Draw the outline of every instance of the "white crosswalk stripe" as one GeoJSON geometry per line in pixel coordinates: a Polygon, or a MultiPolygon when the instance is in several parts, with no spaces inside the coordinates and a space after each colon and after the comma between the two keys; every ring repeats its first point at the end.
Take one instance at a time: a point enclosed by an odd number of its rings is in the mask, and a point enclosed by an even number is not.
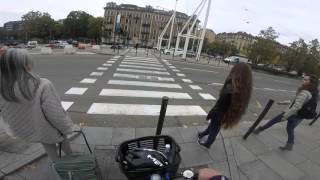
{"type": "Polygon", "coordinates": [[[74,88],[70,88],[65,94],[72,95],[82,95],[86,92],[88,88],[84,88],[72,87],[74,88]]]}
{"type": "Polygon", "coordinates": [[[142,73],[151,74],[166,75],[171,75],[167,72],[154,71],[144,70],[131,69],[121,68],[117,68],[117,71],[128,72],[142,73]]]}
{"type": "Polygon", "coordinates": [[[183,82],[188,83],[194,83],[189,79],[182,79],[183,82]]]}
{"type": "Polygon", "coordinates": [[[97,70],[105,71],[109,69],[105,67],[98,67],[97,70]]]}
{"type": "Polygon", "coordinates": [[[97,79],[87,78],[86,78],[81,81],[79,82],[82,83],[90,83],[88,84],[92,83],[91,84],[95,83],[97,79]]]}
{"type": "Polygon", "coordinates": [[[210,94],[208,93],[199,93],[199,94],[203,99],[208,100],[216,100],[216,98],[210,94]]]}
{"type": "Polygon", "coordinates": [[[142,81],[133,81],[117,80],[109,80],[108,84],[118,85],[139,86],[153,87],[168,88],[182,89],[182,87],[181,86],[177,84],[163,83],[148,82],[142,81]]]}
{"type": "Polygon", "coordinates": [[[61,104],[64,110],[66,111],[75,103],[73,102],[61,101],[61,104]]]}
{"type": "Polygon", "coordinates": [[[135,60],[124,60],[121,62],[127,62],[138,63],[153,64],[160,64],[161,66],[161,63],[157,61],[149,61],[135,60]]]}
{"type": "Polygon", "coordinates": [[[196,85],[189,85],[190,87],[191,88],[195,90],[202,90],[202,89],[200,86],[196,85]]]}
{"type": "MultiPolygon", "coordinates": [[[[146,64],[146,63],[142,63],[128,62],[123,61],[121,64],[132,65],[140,65],[145,66],[146,64]]],[[[149,67],[165,67],[163,65],[155,64],[147,64],[149,67]]]]}
{"type": "Polygon", "coordinates": [[[110,96],[129,97],[136,97],[155,98],[161,98],[164,96],[166,96],[173,99],[192,99],[192,98],[188,93],[170,92],[153,91],[137,90],[132,90],[114,89],[103,89],[100,93],[99,95],[102,96],[110,96]]]}
{"type": "MultiPolygon", "coordinates": [[[[102,103],[93,103],[87,113],[90,114],[95,114],[116,115],[130,115],[159,116],[160,110],[160,105],[152,105],[130,104],[122,104],[102,103]]],[[[166,116],[205,116],[208,114],[199,106],[198,106],[176,105],[168,105],[166,113],[166,116]]]]}
{"type": "Polygon", "coordinates": [[[128,74],[114,73],[113,77],[131,78],[132,79],[147,80],[162,81],[171,81],[171,82],[175,81],[174,78],[168,78],[164,77],[152,76],[142,75],[128,74]]]}
{"type": "Polygon", "coordinates": [[[92,76],[101,76],[105,73],[101,72],[93,72],[89,75],[92,76]]]}
{"type": "Polygon", "coordinates": [[[166,69],[164,68],[150,67],[143,66],[131,65],[126,65],[120,64],[120,67],[127,67],[131,68],[144,69],[148,69],[160,71],[166,71],[166,69]]]}

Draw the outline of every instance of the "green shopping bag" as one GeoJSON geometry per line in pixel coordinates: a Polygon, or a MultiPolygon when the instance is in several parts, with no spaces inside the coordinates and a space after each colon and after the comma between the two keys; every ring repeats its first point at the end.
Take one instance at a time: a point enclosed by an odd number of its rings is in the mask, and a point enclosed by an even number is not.
{"type": "Polygon", "coordinates": [[[97,165],[95,156],[94,156],[90,147],[87,141],[85,134],[80,130],[81,131],[74,131],[81,133],[84,139],[89,150],[90,154],[75,154],[62,157],[61,156],[61,144],[59,144],[59,153],[60,159],[53,163],[52,166],[57,175],[59,176],[61,180],[98,180],[100,179],[98,175],[99,173],[98,167],[97,165]]]}

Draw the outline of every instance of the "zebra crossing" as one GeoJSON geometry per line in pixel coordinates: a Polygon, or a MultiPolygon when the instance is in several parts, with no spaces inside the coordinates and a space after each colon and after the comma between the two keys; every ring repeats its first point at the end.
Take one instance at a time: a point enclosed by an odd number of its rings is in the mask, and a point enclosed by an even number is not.
{"type": "MultiPolygon", "coordinates": [[[[86,77],[79,82],[79,87],[72,87],[64,93],[65,95],[77,97],[84,95],[97,81],[103,79],[105,83],[102,88],[96,92],[98,102],[91,102],[86,113],[90,115],[128,115],[151,116],[158,116],[160,112],[159,98],[160,100],[164,95],[178,102],[193,100],[190,90],[195,93],[205,101],[217,99],[209,93],[203,91],[201,87],[196,85],[175,67],[166,60],[159,60],[155,58],[146,57],[126,56],[123,59],[119,56],[114,56],[112,59],[108,60],[98,67],[86,77]],[[103,97],[121,98],[121,103],[110,102],[103,97]],[[106,77],[104,74],[112,69],[115,71],[111,76],[106,77]],[[130,98],[130,102],[135,101],[140,103],[135,104],[128,104],[125,100],[130,98]],[[185,92],[184,87],[188,87],[190,92],[185,92]],[[149,100],[146,104],[141,103],[147,99],[149,100]],[[154,100],[154,103],[150,103],[150,100],[154,100]]],[[[187,103],[168,104],[166,116],[206,116],[206,113],[200,105],[187,103]]],[[[76,97],[74,101],[62,101],[62,106],[67,110],[77,103],[76,97]]]]}

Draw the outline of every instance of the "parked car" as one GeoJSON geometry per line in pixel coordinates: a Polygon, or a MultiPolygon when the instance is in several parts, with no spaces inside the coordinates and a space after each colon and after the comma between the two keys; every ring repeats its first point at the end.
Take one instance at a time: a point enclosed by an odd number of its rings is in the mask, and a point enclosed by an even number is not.
{"type": "Polygon", "coordinates": [[[240,63],[238,62],[248,63],[249,60],[247,58],[239,56],[231,56],[224,59],[225,64],[226,63],[240,63]]]}
{"type": "Polygon", "coordinates": [[[196,57],[196,53],[193,51],[187,51],[187,52],[186,56],[189,57],[196,57]]]}
{"type": "Polygon", "coordinates": [[[36,48],[38,46],[38,42],[36,41],[28,41],[27,46],[27,48],[36,48]]]}
{"type": "Polygon", "coordinates": [[[172,55],[174,52],[174,56],[182,56],[183,55],[183,51],[184,50],[180,49],[175,50],[175,48],[170,48],[172,49],[165,49],[164,52],[165,55],[172,55]]]}

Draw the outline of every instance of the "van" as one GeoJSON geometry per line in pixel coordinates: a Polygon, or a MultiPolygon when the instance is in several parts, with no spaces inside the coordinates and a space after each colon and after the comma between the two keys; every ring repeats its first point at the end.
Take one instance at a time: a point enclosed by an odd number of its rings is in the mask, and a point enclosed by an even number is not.
{"type": "Polygon", "coordinates": [[[248,63],[249,60],[247,58],[238,56],[231,56],[224,59],[225,64],[226,63],[237,63],[241,62],[244,63],[248,63]]]}
{"type": "Polygon", "coordinates": [[[38,46],[38,42],[36,41],[28,41],[27,46],[27,48],[36,48],[38,46]]]}

